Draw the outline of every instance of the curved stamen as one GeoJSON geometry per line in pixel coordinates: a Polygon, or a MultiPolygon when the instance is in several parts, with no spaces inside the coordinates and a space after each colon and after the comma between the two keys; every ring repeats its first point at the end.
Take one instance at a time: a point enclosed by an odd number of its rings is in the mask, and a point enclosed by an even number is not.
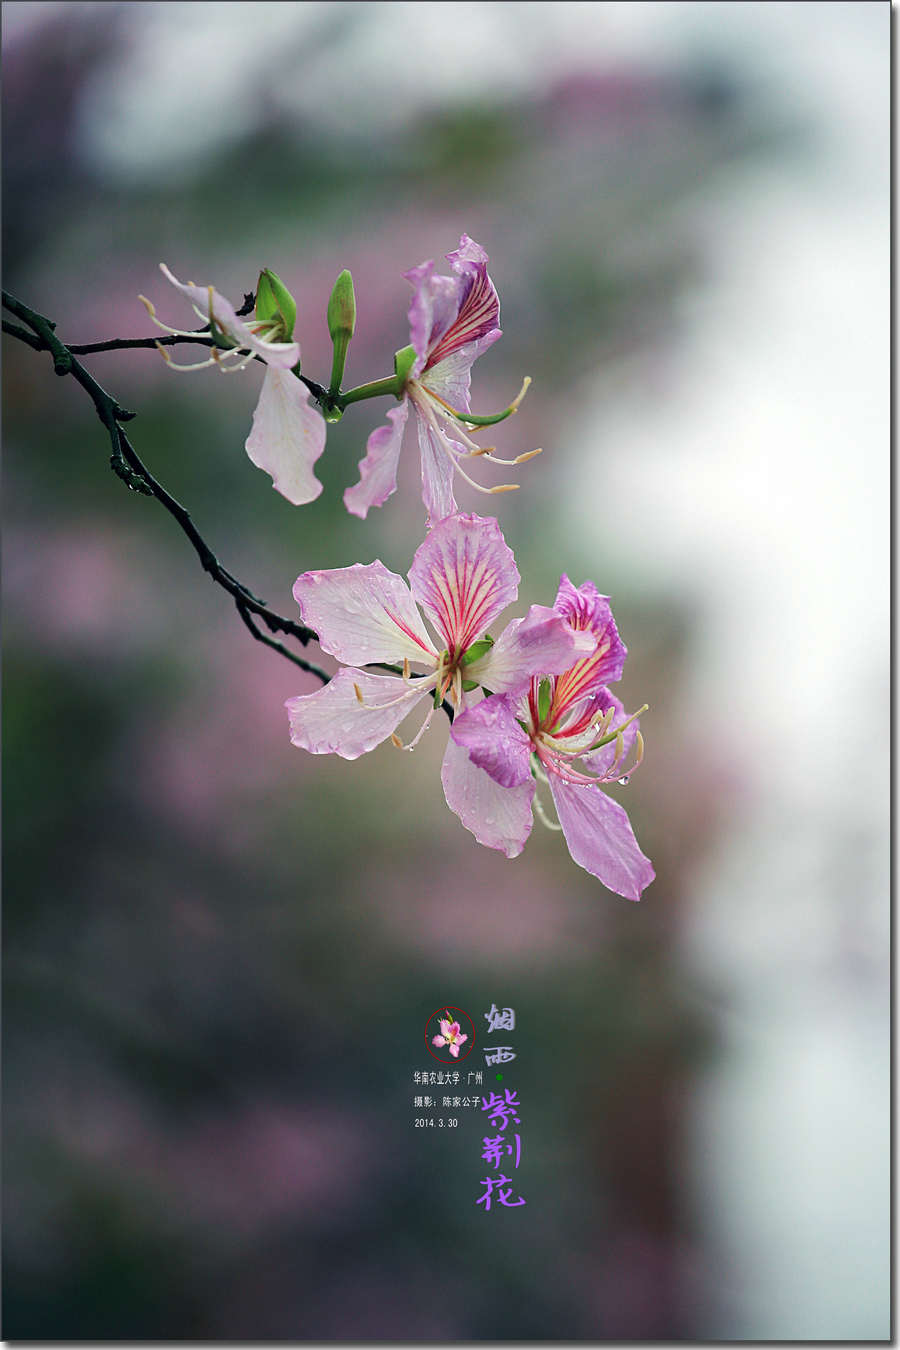
{"type": "Polygon", "coordinates": [[[436,675],[424,677],[416,684],[410,684],[409,688],[397,697],[383,704],[371,705],[365,702],[365,698],[359,685],[354,682],[354,688],[358,702],[366,711],[382,711],[419,696],[435,685],[438,677],[436,675]]]}

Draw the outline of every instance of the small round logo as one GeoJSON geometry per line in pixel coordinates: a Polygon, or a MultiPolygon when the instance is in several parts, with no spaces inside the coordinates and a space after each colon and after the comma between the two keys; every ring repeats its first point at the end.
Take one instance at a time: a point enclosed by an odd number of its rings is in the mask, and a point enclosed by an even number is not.
{"type": "Polygon", "coordinates": [[[436,1059],[447,1064],[458,1063],[465,1059],[474,1047],[474,1025],[469,1015],[459,1008],[443,1006],[432,1015],[426,1026],[426,1043],[431,1054],[436,1059]]]}

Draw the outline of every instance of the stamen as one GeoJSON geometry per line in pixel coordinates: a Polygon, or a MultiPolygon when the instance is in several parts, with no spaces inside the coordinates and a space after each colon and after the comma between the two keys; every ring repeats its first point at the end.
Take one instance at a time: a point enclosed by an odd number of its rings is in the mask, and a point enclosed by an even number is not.
{"type": "Polygon", "coordinates": [[[164,347],[158,342],[154,343],[169,367],[174,370],[181,371],[192,371],[208,367],[215,364],[216,357],[212,355],[203,361],[196,363],[184,365],[174,362],[164,347]]]}
{"type": "Polygon", "coordinates": [[[390,738],[394,746],[399,749],[403,749],[403,745],[402,741],[396,733],[392,733],[390,738]]]}
{"type": "Polygon", "coordinates": [[[409,683],[410,679],[410,664],[408,658],[404,656],[403,669],[403,678],[404,682],[409,683]]]}
{"type": "Polygon", "coordinates": [[[417,699],[435,685],[437,676],[432,675],[418,679],[415,683],[411,682],[406,690],[397,697],[382,704],[371,705],[366,703],[360,686],[354,682],[354,688],[358,702],[366,711],[382,711],[395,706],[411,699],[417,699]]]}
{"type": "Polygon", "coordinates": [[[533,800],[533,805],[538,818],[545,827],[556,832],[562,831],[562,827],[560,823],[552,821],[547,814],[539,796],[535,793],[533,800]]]}

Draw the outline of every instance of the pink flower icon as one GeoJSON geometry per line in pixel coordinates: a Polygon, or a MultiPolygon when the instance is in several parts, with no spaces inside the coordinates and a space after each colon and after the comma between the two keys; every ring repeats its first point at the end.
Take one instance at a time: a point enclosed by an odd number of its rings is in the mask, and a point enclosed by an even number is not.
{"type": "Polygon", "coordinates": [[[447,1019],[440,1019],[440,1026],[441,1034],[432,1038],[432,1044],[438,1047],[448,1046],[451,1055],[455,1058],[459,1056],[459,1046],[468,1039],[467,1034],[461,1034],[459,1021],[450,1021],[450,1014],[447,1010],[447,1019]]]}

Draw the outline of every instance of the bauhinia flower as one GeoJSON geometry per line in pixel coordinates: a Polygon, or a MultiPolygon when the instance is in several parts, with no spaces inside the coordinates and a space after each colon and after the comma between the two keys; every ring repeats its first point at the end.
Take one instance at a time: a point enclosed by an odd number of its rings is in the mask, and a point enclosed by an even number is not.
{"type": "MultiPolygon", "coordinates": [[[[334,753],[353,760],[389,738],[399,747],[413,749],[446,697],[457,710],[465,709],[467,695],[480,685],[515,696],[526,691],[534,675],[549,670],[560,673],[596,644],[550,608],[533,606],[525,618],[512,621],[495,642],[486,631],[517,594],[519,575],[496,520],[457,514],[439,523],[416,552],[409,574],[410,586],[380,562],[303,574],[292,589],[304,623],[316,630],[321,648],[348,665],[319,690],[287,700],[292,743],[315,754],[334,753]],[[429,702],[427,717],[409,746],[403,747],[395,729],[423,698],[429,702]],[[376,674],[361,667],[374,664],[396,665],[397,674],[376,674]],[[439,637],[430,636],[416,603],[421,606],[439,637]],[[425,669],[413,674],[412,665],[425,669]]],[[[466,784],[456,782],[454,765],[465,776],[471,772],[467,754],[451,744],[447,748],[453,764],[443,766],[454,791],[465,794],[466,784]]],[[[498,818],[497,829],[503,834],[503,820],[498,818]]]]}
{"type": "MultiPolygon", "coordinates": [[[[208,359],[191,365],[176,365],[163,346],[159,348],[169,365],[176,370],[197,370],[215,364],[223,373],[243,369],[258,356],[268,366],[245,448],[252,462],[272,476],[274,488],[294,505],[312,502],[322,492],[322,484],[314,477],[313,466],[325,448],[326,426],[322,413],[309,404],[309,390],[292,371],[300,363],[300,346],[292,337],[297,308],[280,279],[267,269],[260,274],[254,317],[245,322],[212,286],[202,287],[180,283],[163,263],[159,265],[165,277],[190,300],[198,317],[208,325],[215,344],[208,359]]],[[[197,336],[168,326],[156,319],[154,306],[141,296],[153,321],[167,332],[181,336],[197,336]]]]}
{"type": "Polygon", "coordinates": [[[460,1025],[458,1021],[450,1020],[449,1009],[447,1019],[439,1019],[441,1034],[432,1038],[432,1044],[438,1047],[447,1046],[450,1053],[454,1058],[458,1057],[460,1045],[468,1039],[468,1034],[460,1034],[460,1025]]]}
{"type": "Polygon", "coordinates": [[[455,718],[450,738],[483,778],[480,793],[447,801],[480,842],[498,848],[484,822],[502,800],[520,849],[532,829],[532,805],[551,828],[536,791],[536,781],[548,786],[572,858],[616,893],[636,901],[655,875],[649,860],[641,853],[624,809],[601,789],[603,785],[627,781],[625,761],[634,745],[638,767],[644,751],[637,714],[627,717],[619,700],[606,687],[621,678],[626,650],[618,635],[607,597],[601,596],[590,581],[576,589],[564,574],[553,609],[572,631],[593,636],[593,652],[578,659],[565,670],[532,676],[524,693],[497,692],[455,718]]]}
{"type": "Polygon", "coordinates": [[[470,369],[475,359],[500,337],[498,296],[487,271],[488,254],[464,233],[457,251],[446,256],[457,276],[435,275],[432,260],[403,274],[416,289],[409,310],[411,346],[396,355],[397,373],[404,376],[400,406],[388,412],[389,425],[374,430],[367,442],[367,456],[360,464],[360,482],[345,492],[343,500],[349,512],[365,519],[370,506],[380,506],[396,489],[397,465],[410,402],[416,410],[423,480],[423,496],[431,525],[457,512],[452,480],[456,472],[479,491],[490,493],[515,489],[516,483],[485,488],[468,476],[460,462],[479,456],[495,463],[515,465],[541,452],[535,449],[512,460],[497,460],[490,447],[480,447],[469,438],[465,429],[499,420],[515,411],[529,384],[527,379],[513,404],[494,418],[469,418],[470,369]]]}

